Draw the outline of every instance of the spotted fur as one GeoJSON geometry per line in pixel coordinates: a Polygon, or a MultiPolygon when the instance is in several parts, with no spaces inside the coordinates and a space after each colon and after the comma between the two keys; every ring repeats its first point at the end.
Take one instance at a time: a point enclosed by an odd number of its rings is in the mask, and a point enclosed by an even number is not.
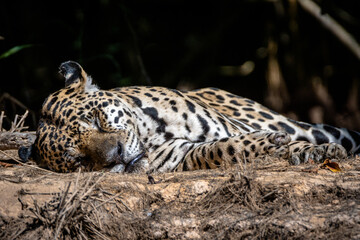
{"type": "Polygon", "coordinates": [[[267,155],[286,159],[293,164],[307,162],[310,158],[318,162],[328,157],[335,158],[343,158],[350,154],[359,152],[360,138],[359,133],[322,124],[310,124],[291,120],[249,99],[240,97],[219,89],[209,88],[191,91],[182,91],[160,87],[126,87],[109,90],[102,90],[92,84],[91,79],[79,64],[70,61],[62,64],[59,69],[65,78],[65,87],[50,95],[43,104],[36,140],[32,147],[20,149],[19,154],[22,159],[32,158],[40,165],[59,172],[70,172],[80,167],[90,170],[108,169],[114,172],[133,172],[138,171],[161,172],[216,168],[222,165],[248,161],[267,155]]]}

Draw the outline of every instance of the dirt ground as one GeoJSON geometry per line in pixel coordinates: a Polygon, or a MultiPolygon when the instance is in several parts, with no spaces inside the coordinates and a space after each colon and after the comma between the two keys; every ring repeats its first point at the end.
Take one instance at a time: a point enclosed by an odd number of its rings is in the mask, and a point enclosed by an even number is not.
{"type": "Polygon", "coordinates": [[[360,239],[360,157],[339,161],[341,172],[333,172],[328,169],[320,169],[317,164],[310,165],[290,166],[287,162],[269,158],[257,161],[242,168],[235,166],[231,169],[226,169],[147,175],[104,173],[99,172],[85,173],[58,174],[28,166],[0,167],[0,239],[360,239]]]}

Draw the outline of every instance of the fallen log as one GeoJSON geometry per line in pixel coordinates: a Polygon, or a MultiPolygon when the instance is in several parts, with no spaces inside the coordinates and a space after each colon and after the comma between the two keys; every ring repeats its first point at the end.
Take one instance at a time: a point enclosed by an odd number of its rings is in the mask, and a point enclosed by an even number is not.
{"type": "Polygon", "coordinates": [[[0,168],[0,239],[228,239],[360,239],[360,158],[344,159],[338,163],[343,171],[337,173],[320,167],[317,172],[308,170],[319,166],[310,164],[306,165],[290,166],[288,162],[272,158],[265,158],[251,163],[246,170],[241,170],[236,165],[229,169],[203,170],[202,171],[144,174],[119,174],[106,172],[76,173],[50,173],[41,169],[31,169],[27,166],[6,167],[0,168]],[[153,184],[149,184],[149,178],[153,180],[153,184]]]}

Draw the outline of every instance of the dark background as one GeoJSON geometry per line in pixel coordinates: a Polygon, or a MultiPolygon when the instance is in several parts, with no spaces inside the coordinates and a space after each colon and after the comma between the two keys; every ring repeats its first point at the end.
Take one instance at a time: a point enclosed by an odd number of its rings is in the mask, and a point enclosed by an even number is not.
{"type": "MultiPolygon", "coordinates": [[[[15,114],[23,114],[26,107],[31,113],[27,123],[31,130],[35,128],[42,102],[51,93],[64,86],[64,81],[57,72],[59,64],[68,60],[78,61],[102,89],[131,85],[159,85],[173,88],[190,89],[205,87],[218,87],[255,100],[273,109],[298,120],[328,123],[360,130],[359,95],[360,60],[343,43],[295,0],[197,1],[134,0],[126,1],[95,0],[91,1],[14,1],[0,2],[0,78],[0,108],[7,116],[4,127],[8,126],[15,114]]],[[[324,14],[328,14],[359,42],[360,38],[360,1],[350,0],[326,0],[317,2],[324,14]]]]}

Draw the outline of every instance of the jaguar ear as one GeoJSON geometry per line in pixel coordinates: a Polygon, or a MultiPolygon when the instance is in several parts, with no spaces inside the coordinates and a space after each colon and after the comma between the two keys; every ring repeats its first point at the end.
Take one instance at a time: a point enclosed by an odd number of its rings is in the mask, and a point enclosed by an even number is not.
{"type": "Polygon", "coordinates": [[[28,162],[29,158],[32,158],[33,156],[33,145],[32,145],[28,147],[22,146],[18,149],[18,154],[20,158],[23,163],[28,162]]]}
{"type": "Polygon", "coordinates": [[[87,75],[81,66],[81,65],[76,62],[72,61],[69,61],[62,63],[59,68],[59,73],[63,75],[65,79],[65,87],[69,86],[70,85],[75,82],[79,81],[83,83],[87,80],[87,75]]]}

